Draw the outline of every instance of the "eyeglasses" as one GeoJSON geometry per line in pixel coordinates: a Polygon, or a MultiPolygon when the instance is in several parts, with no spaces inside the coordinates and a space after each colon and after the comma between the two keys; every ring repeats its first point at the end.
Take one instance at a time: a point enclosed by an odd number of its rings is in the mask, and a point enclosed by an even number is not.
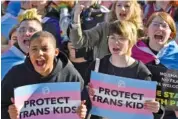
{"type": "Polygon", "coordinates": [[[123,43],[127,41],[129,39],[119,36],[110,35],[109,37],[108,35],[108,40],[109,40],[116,43],[116,42],[123,43]]]}
{"type": "Polygon", "coordinates": [[[168,24],[155,21],[152,21],[152,25],[156,27],[160,27],[160,26],[165,29],[166,29],[170,28],[168,24]]]}
{"type": "Polygon", "coordinates": [[[28,30],[29,33],[33,33],[37,31],[37,30],[31,27],[30,28],[20,27],[22,28],[18,28],[18,32],[21,34],[26,33],[28,30]]]}

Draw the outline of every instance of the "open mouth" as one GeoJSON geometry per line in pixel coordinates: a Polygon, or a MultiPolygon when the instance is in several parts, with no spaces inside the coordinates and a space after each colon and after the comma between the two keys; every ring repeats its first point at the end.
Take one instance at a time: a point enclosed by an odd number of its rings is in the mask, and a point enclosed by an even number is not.
{"type": "Polygon", "coordinates": [[[41,59],[37,59],[36,61],[36,65],[39,67],[44,67],[46,62],[44,61],[46,60],[41,59]]]}
{"type": "Polygon", "coordinates": [[[115,52],[117,52],[121,49],[117,48],[113,48],[114,53],[115,52]]]}
{"type": "Polygon", "coordinates": [[[24,40],[23,43],[28,46],[30,45],[30,40],[24,40]]]}
{"type": "Polygon", "coordinates": [[[157,40],[162,41],[163,39],[163,35],[154,35],[154,38],[157,40]]]}
{"type": "Polygon", "coordinates": [[[120,13],[120,15],[119,13],[120,17],[126,17],[126,13],[120,13]]]}

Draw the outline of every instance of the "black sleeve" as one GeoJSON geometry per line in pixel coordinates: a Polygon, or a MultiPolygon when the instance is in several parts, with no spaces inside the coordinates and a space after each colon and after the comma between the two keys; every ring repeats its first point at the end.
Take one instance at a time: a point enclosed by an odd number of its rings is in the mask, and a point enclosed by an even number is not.
{"type": "Polygon", "coordinates": [[[80,74],[79,73],[75,68],[71,62],[69,60],[69,62],[64,70],[63,69],[62,76],[64,74],[67,76],[62,78],[66,78],[63,80],[66,82],[80,82],[81,86],[81,92],[83,90],[84,86],[84,81],[80,74]]]}
{"type": "Polygon", "coordinates": [[[161,105],[160,104],[160,108],[158,112],[157,113],[153,113],[154,117],[154,119],[162,119],[162,118],[165,114],[165,110],[163,106],[161,105]]]}
{"type": "Polygon", "coordinates": [[[1,118],[4,119],[10,119],[8,111],[9,104],[10,105],[12,104],[11,100],[12,96],[14,99],[14,90],[13,81],[15,77],[12,75],[15,75],[13,69],[13,67],[6,75],[2,81],[1,84],[1,118]]]}
{"type": "Polygon", "coordinates": [[[138,71],[138,78],[141,79],[151,81],[152,75],[148,68],[141,62],[139,60],[138,71]]]}
{"type": "MultiPolygon", "coordinates": [[[[152,75],[148,68],[141,62],[139,62],[139,78],[142,79],[146,80],[151,81],[152,77],[152,75]]],[[[164,114],[164,109],[162,105],[160,105],[160,109],[159,109],[158,113],[153,113],[154,117],[154,119],[161,119],[161,118],[164,114]]]]}

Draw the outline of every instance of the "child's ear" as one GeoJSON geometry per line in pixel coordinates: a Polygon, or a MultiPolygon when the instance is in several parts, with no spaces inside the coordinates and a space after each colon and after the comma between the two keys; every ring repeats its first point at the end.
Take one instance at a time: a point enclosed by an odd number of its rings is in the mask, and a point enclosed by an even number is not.
{"type": "Polygon", "coordinates": [[[58,48],[56,48],[55,51],[55,56],[58,56],[60,52],[58,48]]]}
{"type": "Polygon", "coordinates": [[[175,33],[171,32],[170,37],[170,39],[173,39],[175,35],[173,34],[175,33]]]}

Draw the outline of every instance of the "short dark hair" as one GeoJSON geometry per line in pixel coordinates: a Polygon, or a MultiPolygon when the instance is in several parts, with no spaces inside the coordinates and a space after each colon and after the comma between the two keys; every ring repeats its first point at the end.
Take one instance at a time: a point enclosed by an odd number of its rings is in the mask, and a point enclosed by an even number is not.
{"type": "Polygon", "coordinates": [[[34,33],[30,39],[30,45],[32,41],[37,39],[40,38],[46,38],[50,39],[52,44],[53,44],[54,48],[56,48],[56,40],[54,36],[49,32],[45,31],[38,31],[40,32],[36,32],[35,35],[34,33]]]}
{"type": "Polygon", "coordinates": [[[11,40],[11,38],[12,34],[16,31],[19,26],[20,25],[15,25],[11,30],[9,34],[9,40],[11,40]]]}

